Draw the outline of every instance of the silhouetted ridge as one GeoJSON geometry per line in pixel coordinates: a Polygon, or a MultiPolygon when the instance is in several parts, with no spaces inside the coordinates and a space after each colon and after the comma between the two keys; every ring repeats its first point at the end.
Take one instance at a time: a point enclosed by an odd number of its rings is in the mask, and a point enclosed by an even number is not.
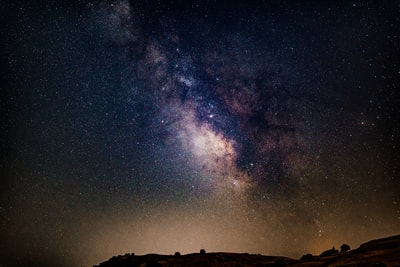
{"type": "Polygon", "coordinates": [[[321,253],[321,255],[317,256],[310,254],[306,254],[299,260],[276,256],[264,256],[259,254],[237,253],[206,253],[204,248],[197,253],[182,255],[178,252],[173,255],[166,255],[150,254],[138,256],[133,253],[113,257],[109,260],[94,267],[174,267],[182,266],[203,267],[226,267],[230,266],[245,267],[256,267],[301,266],[303,267],[310,266],[384,266],[389,267],[400,266],[400,235],[369,241],[363,244],[358,249],[350,250],[350,245],[344,244],[340,247],[340,252],[334,247],[321,253]]]}

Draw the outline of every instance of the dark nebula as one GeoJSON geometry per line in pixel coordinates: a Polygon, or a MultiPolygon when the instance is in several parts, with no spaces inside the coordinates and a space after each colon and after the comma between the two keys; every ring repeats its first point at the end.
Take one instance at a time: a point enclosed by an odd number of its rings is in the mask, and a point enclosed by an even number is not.
{"type": "Polygon", "coordinates": [[[398,1],[349,1],[337,3],[270,1],[79,1],[73,4],[66,1],[0,1],[1,65],[1,131],[0,266],[91,266],[121,253],[189,253],[204,248],[208,251],[244,252],[299,257],[307,252],[316,254],[336,244],[346,243],[354,247],[367,240],[398,234],[400,229],[399,124],[400,120],[399,6],[398,1]]]}

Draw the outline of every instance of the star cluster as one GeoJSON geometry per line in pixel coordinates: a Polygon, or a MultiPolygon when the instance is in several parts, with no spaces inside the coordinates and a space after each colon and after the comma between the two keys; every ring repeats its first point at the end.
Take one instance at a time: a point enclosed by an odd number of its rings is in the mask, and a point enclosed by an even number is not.
{"type": "Polygon", "coordinates": [[[398,45],[399,5],[395,3],[350,2],[334,3],[246,1],[111,1],[66,3],[7,1],[0,3],[1,63],[3,71],[1,86],[1,139],[0,266],[65,266],[94,265],[114,255],[128,253],[189,253],[204,248],[208,251],[226,251],[271,254],[298,257],[306,253],[318,253],[332,246],[347,243],[353,247],[369,239],[398,233],[400,229],[399,139],[399,70],[398,45]]]}

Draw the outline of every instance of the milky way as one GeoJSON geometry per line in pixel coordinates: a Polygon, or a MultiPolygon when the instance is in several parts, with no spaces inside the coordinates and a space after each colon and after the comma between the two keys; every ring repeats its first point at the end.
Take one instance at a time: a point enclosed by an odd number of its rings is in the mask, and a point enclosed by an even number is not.
{"type": "Polygon", "coordinates": [[[399,111],[398,4],[357,2],[335,4],[246,2],[192,1],[177,3],[165,1],[106,1],[73,5],[66,2],[30,4],[1,2],[1,65],[3,70],[1,100],[1,185],[0,266],[91,266],[121,253],[192,253],[200,250],[241,252],[298,257],[307,253],[316,253],[347,242],[352,248],[370,239],[395,234],[400,231],[400,199],[398,141],[400,115],[399,111]]]}

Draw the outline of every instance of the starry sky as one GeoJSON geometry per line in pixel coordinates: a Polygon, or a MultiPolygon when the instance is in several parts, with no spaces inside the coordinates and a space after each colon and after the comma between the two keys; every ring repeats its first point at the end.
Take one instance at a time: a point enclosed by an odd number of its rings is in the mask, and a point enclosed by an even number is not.
{"type": "Polygon", "coordinates": [[[88,1],[17,1],[0,1],[0,62],[1,66],[0,131],[0,266],[92,266],[115,255],[133,252],[137,254],[157,253],[168,254],[197,252],[201,248],[211,251],[243,252],[298,257],[307,253],[316,253],[346,243],[353,247],[371,239],[400,233],[400,161],[399,146],[400,114],[399,1],[88,1]]]}

